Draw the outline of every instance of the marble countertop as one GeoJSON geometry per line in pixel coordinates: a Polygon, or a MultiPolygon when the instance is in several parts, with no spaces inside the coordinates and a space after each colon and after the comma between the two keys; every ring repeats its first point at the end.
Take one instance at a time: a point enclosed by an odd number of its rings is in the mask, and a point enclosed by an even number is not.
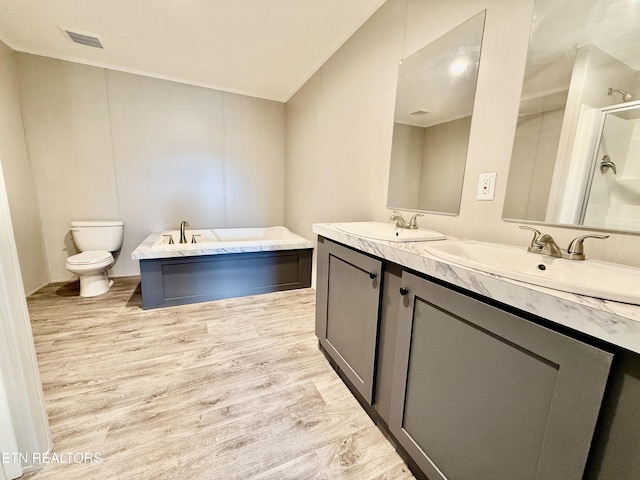
{"type": "Polygon", "coordinates": [[[149,235],[131,254],[132,259],[137,260],[194,256],[257,252],[314,248],[315,244],[301,237],[296,236],[290,239],[276,240],[262,240],[239,242],[214,242],[210,243],[162,245],[160,248],[153,245],[162,237],[162,232],[156,232],[149,235]]]}
{"type": "Polygon", "coordinates": [[[533,285],[477,270],[453,264],[424,252],[425,242],[412,242],[400,243],[367,239],[341,231],[333,224],[313,224],[314,233],[373,255],[428,275],[502,303],[530,313],[590,336],[640,354],[640,306],[603,300],[569,293],[533,285]]]}

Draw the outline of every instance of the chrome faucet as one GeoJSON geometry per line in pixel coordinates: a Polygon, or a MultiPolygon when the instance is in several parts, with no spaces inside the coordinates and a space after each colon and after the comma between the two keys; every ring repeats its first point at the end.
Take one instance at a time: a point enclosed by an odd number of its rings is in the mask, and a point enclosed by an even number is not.
{"type": "Polygon", "coordinates": [[[401,214],[397,211],[393,211],[390,220],[395,221],[396,223],[396,228],[418,229],[417,218],[424,215],[420,213],[413,215],[408,224],[401,214]]]}
{"type": "Polygon", "coordinates": [[[537,241],[541,248],[535,253],[539,253],[543,255],[547,255],[560,258],[563,258],[563,254],[562,249],[558,246],[553,237],[548,234],[543,234],[538,237],[537,241]]]}
{"type": "Polygon", "coordinates": [[[407,227],[405,228],[412,229],[418,229],[417,218],[422,216],[424,215],[419,213],[412,216],[414,217],[411,218],[407,227]]]}
{"type": "Polygon", "coordinates": [[[399,228],[407,228],[407,224],[402,215],[397,211],[393,211],[391,216],[390,219],[391,220],[396,222],[396,227],[399,228]]]}
{"type": "Polygon", "coordinates": [[[583,241],[587,238],[605,239],[609,237],[609,235],[591,234],[580,236],[575,238],[571,241],[567,250],[567,254],[569,259],[576,260],[584,260],[585,258],[583,246],[583,241]]]}
{"type": "Polygon", "coordinates": [[[610,235],[590,234],[577,237],[572,240],[566,250],[561,249],[550,234],[543,234],[536,229],[528,226],[520,226],[520,228],[532,231],[534,235],[527,250],[532,253],[534,253],[572,260],[585,260],[583,243],[586,238],[606,239],[610,235]]]}
{"type": "Polygon", "coordinates": [[[179,243],[181,244],[188,243],[186,237],[186,229],[189,225],[190,224],[186,221],[182,221],[180,225],[180,236],[179,243]]]}

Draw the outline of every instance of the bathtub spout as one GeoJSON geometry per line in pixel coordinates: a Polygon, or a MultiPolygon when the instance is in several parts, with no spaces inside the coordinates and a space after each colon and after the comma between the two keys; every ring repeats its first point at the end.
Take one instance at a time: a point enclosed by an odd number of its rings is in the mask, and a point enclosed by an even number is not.
{"type": "Polygon", "coordinates": [[[180,236],[179,243],[182,244],[188,243],[186,237],[186,229],[189,225],[190,224],[186,221],[182,221],[180,225],[180,236]]]}

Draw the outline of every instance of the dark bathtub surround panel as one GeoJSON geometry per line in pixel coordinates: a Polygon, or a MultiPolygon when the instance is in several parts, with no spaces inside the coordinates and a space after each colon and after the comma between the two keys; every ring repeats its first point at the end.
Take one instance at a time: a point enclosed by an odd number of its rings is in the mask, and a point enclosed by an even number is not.
{"type": "Polygon", "coordinates": [[[293,289],[311,287],[312,249],[301,249],[264,252],[212,255],[170,258],[144,259],[140,260],[143,308],[147,309],[216,300],[293,289]]]}

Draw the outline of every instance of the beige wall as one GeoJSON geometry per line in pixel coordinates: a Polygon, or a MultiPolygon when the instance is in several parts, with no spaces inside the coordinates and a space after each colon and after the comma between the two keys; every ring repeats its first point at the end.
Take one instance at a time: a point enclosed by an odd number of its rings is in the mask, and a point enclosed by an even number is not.
{"type": "Polygon", "coordinates": [[[422,210],[457,213],[459,209],[468,145],[467,141],[470,129],[471,117],[464,117],[459,119],[431,126],[424,129],[424,136],[420,180],[418,208],[422,210]]]}
{"type": "Polygon", "coordinates": [[[460,119],[450,121],[426,127],[420,127],[398,123],[394,124],[392,141],[387,204],[390,208],[458,213],[465,165],[471,117],[465,117],[460,119]]]}
{"type": "Polygon", "coordinates": [[[39,199],[50,280],[59,281],[74,278],[64,267],[66,257],[76,251],[69,235],[69,221],[90,219],[120,219],[126,223],[123,249],[112,271],[114,277],[139,274],[137,261],[130,260],[131,251],[152,231],[177,228],[181,220],[187,220],[193,228],[237,226],[264,226],[282,224],[284,219],[284,104],[25,54],[17,54],[25,132],[39,199]]]}
{"type": "Polygon", "coordinates": [[[510,169],[508,180],[508,188],[505,195],[505,203],[504,214],[505,218],[545,221],[547,213],[548,199],[551,191],[552,179],[556,162],[556,155],[563,119],[563,110],[554,110],[525,116],[518,119],[518,126],[516,131],[512,155],[515,160],[515,167],[510,169]]]}
{"type": "Polygon", "coordinates": [[[402,33],[398,26],[404,16],[404,5],[400,2],[391,1],[382,6],[322,67],[287,103],[287,155],[285,224],[295,232],[308,238],[313,238],[311,227],[313,222],[348,221],[382,218],[381,212],[385,211],[397,75],[397,62],[401,55],[402,33]]]}
{"type": "Polygon", "coordinates": [[[394,208],[415,209],[419,208],[420,186],[424,152],[425,128],[398,123],[394,123],[392,140],[391,159],[392,168],[390,168],[388,188],[387,205],[394,208]]]}
{"type": "MultiPolygon", "coordinates": [[[[505,222],[501,218],[517,116],[534,0],[515,2],[511,0],[471,0],[456,2],[429,0],[389,0],[348,41],[287,104],[287,162],[285,223],[302,235],[312,239],[311,224],[315,222],[369,220],[387,221],[389,212],[385,207],[391,145],[396,81],[399,57],[413,53],[485,8],[487,13],[460,213],[457,217],[429,214],[421,219],[421,225],[458,237],[524,245],[530,240],[530,233],[519,230],[517,224],[505,222]],[[497,172],[495,201],[476,201],[479,173],[497,172]],[[298,182],[304,182],[304,189],[298,187],[298,182]]],[[[587,254],[592,257],[640,266],[640,236],[613,234],[606,242],[592,242],[587,245],[587,254]]],[[[573,229],[542,227],[564,245],[583,232],[573,229]]]]}
{"type": "Polygon", "coordinates": [[[6,189],[10,207],[11,218],[20,264],[25,292],[31,293],[47,283],[49,279],[43,244],[43,238],[34,179],[26,148],[19,100],[19,87],[15,53],[0,41],[0,160],[2,164],[6,189]]]}

